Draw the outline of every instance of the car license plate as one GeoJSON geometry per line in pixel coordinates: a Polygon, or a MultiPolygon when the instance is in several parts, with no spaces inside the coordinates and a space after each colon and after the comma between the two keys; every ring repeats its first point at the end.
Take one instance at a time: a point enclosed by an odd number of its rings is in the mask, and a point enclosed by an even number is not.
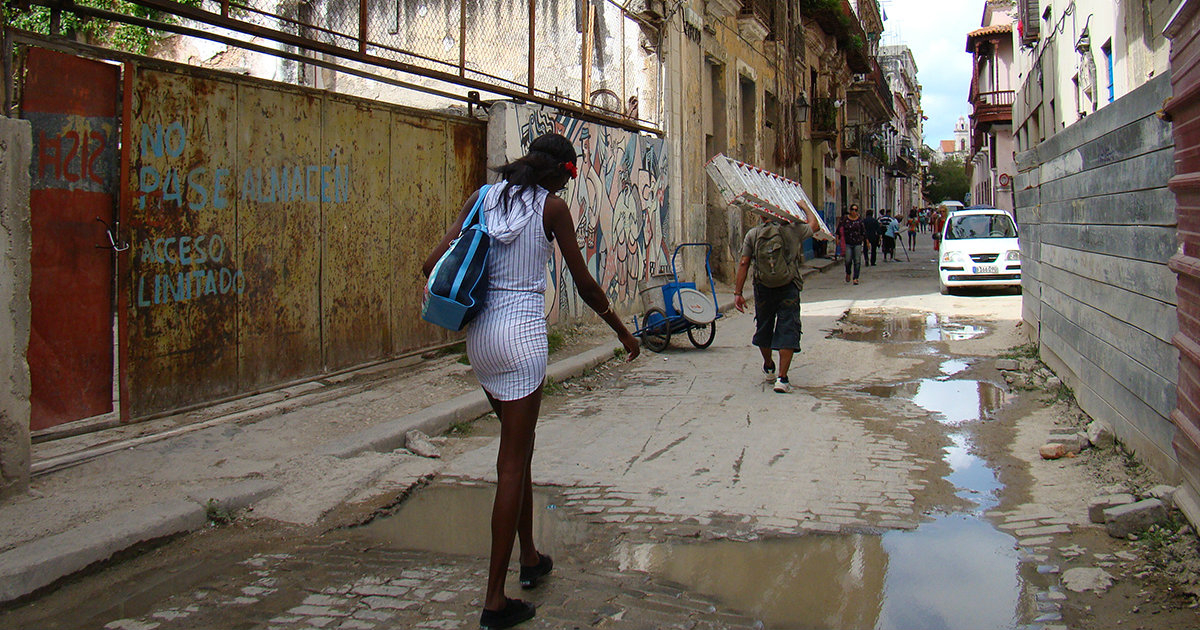
{"type": "Polygon", "coordinates": [[[980,265],[974,267],[974,274],[995,274],[999,273],[999,269],[997,265],[980,265]]]}

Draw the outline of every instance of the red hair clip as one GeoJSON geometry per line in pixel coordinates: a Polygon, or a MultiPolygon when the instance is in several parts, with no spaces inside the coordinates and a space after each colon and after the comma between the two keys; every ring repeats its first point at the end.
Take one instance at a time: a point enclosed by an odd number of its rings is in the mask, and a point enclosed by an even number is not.
{"type": "Polygon", "coordinates": [[[577,178],[578,174],[577,168],[574,162],[565,162],[561,164],[563,168],[570,176],[573,179],[577,178]]]}

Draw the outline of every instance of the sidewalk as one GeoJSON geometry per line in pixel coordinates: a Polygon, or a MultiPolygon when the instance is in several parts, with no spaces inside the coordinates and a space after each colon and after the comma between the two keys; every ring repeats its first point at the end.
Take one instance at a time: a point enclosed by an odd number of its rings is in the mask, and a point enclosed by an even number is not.
{"type": "MultiPolygon", "coordinates": [[[[140,543],[200,529],[230,511],[249,510],[252,517],[310,526],[346,502],[380,493],[402,491],[435,473],[439,463],[404,451],[407,433],[414,429],[435,437],[457,423],[473,420],[491,411],[468,366],[458,364],[456,354],[429,359],[402,359],[171,417],[34,445],[34,477],[29,494],[0,504],[0,603],[18,599],[140,543]]],[[[557,381],[573,378],[613,358],[619,344],[606,336],[600,345],[577,354],[552,360],[546,376],[557,381]]],[[[829,259],[805,262],[805,277],[836,264],[829,259]]],[[[718,287],[722,311],[733,307],[729,287],[718,287]]]]}

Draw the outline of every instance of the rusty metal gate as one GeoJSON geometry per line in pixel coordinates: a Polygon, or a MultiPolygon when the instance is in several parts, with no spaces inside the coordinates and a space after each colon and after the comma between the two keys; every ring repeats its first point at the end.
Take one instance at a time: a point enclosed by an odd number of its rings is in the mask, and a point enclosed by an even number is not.
{"type": "Polygon", "coordinates": [[[33,156],[30,204],[32,243],[31,266],[31,333],[28,352],[31,382],[31,430],[38,430],[112,411],[113,394],[113,256],[106,237],[106,224],[112,225],[116,208],[117,140],[120,66],[30,46],[24,56],[25,76],[21,112],[33,127],[33,156]]]}
{"type": "Polygon", "coordinates": [[[51,323],[35,325],[36,344],[51,344],[45,353],[31,342],[30,357],[45,355],[35,368],[50,409],[68,399],[77,410],[52,416],[57,423],[108,411],[112,398],[112,257],[99,217],[111,220],[115,190],[122,234],[129,247],[115,256],[121,421],[139,419],[269,389],[451,341],[459,337],[420,321],[421,262],[456,215],[460,204],[485,178],[486,124],[478,120],[439,114],[66,43],[58,46],[120,61],[118,66],[33,47],[26,36],[22,46],[28,60],[22,113],[34,120],[38,176],[34,201],[68,214],[66,222],[35,224],[35,248],[41,243],[45,264],[35,265],[33,282],[45,307],[37,311],[51,323]],[[81,353],[69,375],[89,377],[86,398],[75,385],[49,380],[71,352],[81,353]],[[99,184],[79,181],[82,174],[108,179],[107,209],[101,212],[99,184]],[[77,68],[103,69],[103,78],[85,78],[77,68]],[[56,114],[53,103],[73,105],[78,109],[56,114]],[[77,147],[55,138],[82,138],[77,147]],[[69,283],[87,285],[85,297],[69,283]],[[76,267],[62,267],[59,258],[71,259],[76,267]]]}
{"type": "Polygon", "coordinates": [[[1200,53],[1200,2],[1190,0],[1182,5],[1166,31],[1171,41],[1172,96],[1165,110],[1173,122],[1176,174],[1170,181],[1170,188],[1175,193],[1180,251],[1170,259],[1170,268],[1178,274],[1177,289],[1178,332],[1174,338],[1180,357],[1177,391],[1177,407],[1171,415],[1177,429],[1173,444],[1185,484],[1182,492],[1176,494],[1177,502],[1193,523],[1200,524],[1200,68],[1197,64],[1200,53]]]}

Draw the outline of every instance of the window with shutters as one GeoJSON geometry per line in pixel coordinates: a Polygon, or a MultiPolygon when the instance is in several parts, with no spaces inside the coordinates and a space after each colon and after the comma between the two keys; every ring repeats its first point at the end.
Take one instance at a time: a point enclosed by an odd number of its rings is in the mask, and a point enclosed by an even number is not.
{"type": "Polygon", "coordinates": [[[1022,44],[1027,45],[1035,44],[1039,40],[1040,34],[1040,19],[1039,4],[1038,0],[1018,0],[1018,16],[1021,39],[1022,44]]]}

